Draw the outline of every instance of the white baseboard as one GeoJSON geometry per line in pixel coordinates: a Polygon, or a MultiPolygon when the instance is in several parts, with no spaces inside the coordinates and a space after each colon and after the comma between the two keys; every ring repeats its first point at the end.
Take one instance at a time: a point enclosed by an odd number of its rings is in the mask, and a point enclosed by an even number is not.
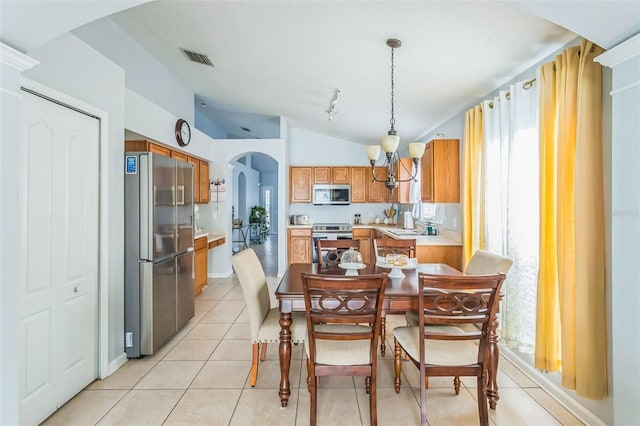
{"type": "Polygon", "coordinates": [[[602,426],[608,426],[603,421],[568,395],[565,390],[547,378],[533,366],[525,362],[522,358],[518,356],[510,349],[500,345],[500,354],[510,361],[528,377],[544,390],[559,403],[563,406],[581,421],[587,425],[602,426]]]}
{"type": "Polygon", "coordinates": [[[228,270],[230,271],[219,273],[208,273],[208,278],[228,278],[233,274],[233,270],[228,270]]]}
{"type": "Polygon", "coordinates": [[[126,353],[123,353],[115,359],[109,363],[108,368],[107,375],[104,377],[100,377],[100,379],[104,379],[112,374],[116,371],[123,365],[128,361],[126,353]]]}

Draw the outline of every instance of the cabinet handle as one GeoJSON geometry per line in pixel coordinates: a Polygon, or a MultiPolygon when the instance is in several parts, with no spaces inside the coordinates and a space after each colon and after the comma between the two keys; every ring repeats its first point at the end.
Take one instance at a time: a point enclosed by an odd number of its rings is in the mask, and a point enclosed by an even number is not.
{"type": "Polygon", "coordinates": [[[75,286],[73,291],[75,292],[73,293],[78,293],[79,289],[78,286],[75,286]]]}

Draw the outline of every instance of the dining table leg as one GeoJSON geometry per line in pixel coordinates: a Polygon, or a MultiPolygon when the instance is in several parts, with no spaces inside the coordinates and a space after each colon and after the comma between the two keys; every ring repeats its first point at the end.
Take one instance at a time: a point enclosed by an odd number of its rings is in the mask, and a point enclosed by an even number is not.
{"type": "Polygon", "coordinates": [[[290,389],[289,374],[291,359],[291,353],[292,349],[291,344],[291,331],[292,317],[291,312],[281,312],[280,313],[279,323],[281,328],[280,334],[279,355],[281,376],[279,392],[282,407],[287,407],[290,395],[290,389]]]}
{"type": "Polygon", "coordinates": [[[488,376],[487,395],[489,402],[490,409],[495,409],[499,398],[499,391],[497,381],[498,363],[499,357],[498,336],[497,332],[498,326],[498,321],[496,318],[490,326],[489,347],[489,361],[488,376]]]}

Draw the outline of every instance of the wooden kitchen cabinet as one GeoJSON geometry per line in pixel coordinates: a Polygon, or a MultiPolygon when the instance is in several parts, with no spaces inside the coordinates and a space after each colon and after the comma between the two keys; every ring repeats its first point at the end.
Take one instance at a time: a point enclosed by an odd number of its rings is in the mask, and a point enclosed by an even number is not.
{"type": "Polygon", "coordinates": [[[396,173],[398,181],[405,181],[399,183],[398,188],[394,192],[394,197],[393,201],[401,203],[411,203],[410,196],[411,179],[411,174],[413,166],[413,162],[412,158],[401,158],[399,162],[396,173]]]}
{"type": "Polygon", "coordinates": [[[312,203],[312,191],[313,167],[300,167],[292,166],[290,169],[290,178],[289,182],[290,194],[290,203],[312,203]]]}
{"type": "Polygon", "coordinates": [[[416,256],[418,260],[418,263],[442,263],[447,264],[459,270],[462,270],[462,246],[429,245],[418,245],[416,248],[416,256]]]}
{"type": "Polygon", "coordinates": [[[363,263],[367,264],[376,263],[373,261],[372,236],[373,229],[369,228],[353,228],[353,239],[359,241],[359,250],[362,255],[363,263]]]}
{"type": "Polygon", "coordinates": [[[322,167],[313,167],[313,184],[350,184],[350,167],[334,167],[324,166],[322,167]]]}
{"type": "Polygon", "coordinates": [[[332,184],[350,184],[351,180],[350,167],[332,167],[332,184]]]}
{"type": "Polygon", "coordinates": [[[208,246],[207,237],[202,237],[194,240],[194,297],[200,294],[203,287],[207,284],[208,268],[208,246]]]}
{"type": "Polygon", "coordinates": [[[194,195],[193,193],[195,203],[199,203],[201,198],[200,197],[200,187],[199,183],[200,179],[200,166],[199,159],[192,157],[188,157],[188,163],[193,166],[194,174],[194,189],[193,187],[194,195]]]}
{"type": "Polygon", "coordinates": [[[424,154],[421,160],[421,197],[423,202],[446,203],[460,203],[460,178],[459,155],[459,139],[436,139],[427,143],[424,154]]]}
{"type": "Polygon", "coordinates": [[[331,184],[331,167],[313,167],[313,184],[331,184]]]}
{"type": "Polygon", "coordinates": [[[175,159],[184,162],[188,162],[188,155],[182,152],[178,151],[171,151],[170,156],[175,159]]]}
{"type": "Polygon", "coordinates": [[[208,243],[208,248],[211,249],[225,244],[226,240],[225,236],[221,238],[216,240],[214,240],[208,243]]]}
{"type": "Polygon", "coordinates": [[[351,203],[364,203],[368,201],[367,194],[367,190],[369,183],[371,179],[369,167],[350,167],[351,183],[351,203]]]}
{"type": "Polygon", "coordinates": [[[312,228],[288,228],[288,264],[297,263],[312,263],[313,259],[312,228]]]}
{"type": "Polygon", "coordinates": [[[199,203],[209,203],[210,199],[209,167],[209,163],[207,161],[199,160],[199,177],[198,181],[195,180],[195,174],[194,177],[194,187],[196,184],[195,182],[200,182],[199,183],[199,203]]]}
{"type": "MultiPolygon", "coordinates": [[[[374,182],[371,177],[368,183],[368,202],[373,203],[380,203],[387,202],[388,192],[389,192],[385,185],[381,182],[374,182]]],[[[387,176],[387,172],[386,167],[378,166],[375,169],[375,174],[378,179],[386,180],[387,176]]]]}

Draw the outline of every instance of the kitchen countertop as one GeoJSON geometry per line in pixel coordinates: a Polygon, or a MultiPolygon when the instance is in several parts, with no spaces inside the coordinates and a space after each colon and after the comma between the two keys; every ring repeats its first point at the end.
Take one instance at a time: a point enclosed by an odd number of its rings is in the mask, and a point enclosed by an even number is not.
{"type": "Polygon", "coordinates": [[[206,237],[207,237],[207,242],[209,243],[226,237],[226,233],[217,232],[213,232],[201,231],[196,233],[193,240],[201,238],[206,237]]]}

